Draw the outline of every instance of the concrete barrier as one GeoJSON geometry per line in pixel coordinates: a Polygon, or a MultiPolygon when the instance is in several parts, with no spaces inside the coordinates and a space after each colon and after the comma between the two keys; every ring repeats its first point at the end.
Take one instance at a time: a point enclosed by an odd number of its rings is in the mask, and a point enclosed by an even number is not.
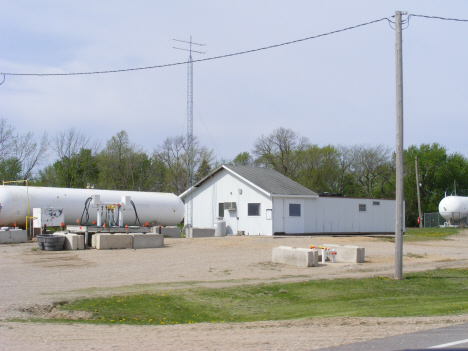
{"type": "Polygon", "coordinates": [[[347,245],[343,246],[334,244],[323,244],[322,246],[326,247],[329,249],[334,249],[336,252],[335,258],[336,262],[344,262],[363,263],[365,259],[365,248],[356,246],[351,246],[347,245]]]}
{"type": "Polygon", "coordinates": [[[64,232],[56,232],[53,234],[57,235],[61,235],[65,236],[64,249],[65,250],[83,250],[84,248],[84,235],[81,235],[72,233],[64,232]]]}
{"type": "Polygon", "coordinates": [[[165,227],[153,227],[151,228],[151,232],[155,234],[161,234],[165,236],[166,237],[177,238],[181,238],[181,230],[176,226],[169,226],[165,227]]]}
{"type": "Polygon", "coordinates": [[[193,238],[210,237],[214,237],[215,235],[215,229],[213,228],[196,228],[192,227],[194,228],[186,228],[185,231],[185,237],[188,238],[193,238]]]}
{"type": "Polygon", "coordinates": [[[276,263],[280,263],[302,267],[314,267],[318,266],[318,251],[313,249],[297,248],[282,246],[273,248],[272,255],[272,262],[276,263]]]}
{"type": "Polygon", "coordinates": [[[136,234],[131,234],[133,237],[133,248],[135,249],[150,248],[154,248],[163,247],[164,243],[164,235],[162,234],[149,234],[134,233],[136,234]]]}
{"type": "Polygon", "coordinates": [[[15,229],[11,229],[9,230],[1,230],[0,233],[0,244],[13,243],[24,243],[28,242],[28,238],[27,231],[25,230],[15,229]]]}
{"type": "Polygon", "coordinates": [[[124,249],[133,248],[133,236],[128,234],[118,234],[102,233],[93,235],[92,245],[97,249],[124,249]]]}

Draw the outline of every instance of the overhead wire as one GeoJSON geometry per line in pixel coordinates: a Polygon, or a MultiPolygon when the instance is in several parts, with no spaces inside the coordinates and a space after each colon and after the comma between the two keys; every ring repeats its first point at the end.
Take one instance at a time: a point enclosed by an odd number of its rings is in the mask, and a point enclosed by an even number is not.
{"type": "MultiPolygon", "coordinates": [[[[202,62],[237,56],[262,51],[306,41],[347,31],[380,22],[385,20],[390,21],[388,17],[383,18],[363,23],[353,26],[304,38],[254,49],[212,57],[201,59],[192,60],[192,62],[202,62]]],[[[99,71],[83,72],[59,73],[22,73],[0,72],[0,75],[17,76],[64,76],[87,75],[118,73],[154,69],[181,65],[185,65],[187,61],[180,62],[158,65],[143,67],[99,71]]],[[[395,17],[394,15],[389,18],[395,17]]]]}
{"type": "Polygon", "coordinates": [[[195,110],[197,113],[205,128],[216,149],[220,157],[224,160],[224,159],[212,136],[207,127],[197,108],[194,105],[195,110]]]}
{"type": "Polygon", "coordinates": [[[447,18],[446,17],[432,16],[422,15],[412,14],[409,16],[420,17],[430,19],[436,19],[450,21],[464,22],[468,22],[468,20],[466,19],[447,18]]]}

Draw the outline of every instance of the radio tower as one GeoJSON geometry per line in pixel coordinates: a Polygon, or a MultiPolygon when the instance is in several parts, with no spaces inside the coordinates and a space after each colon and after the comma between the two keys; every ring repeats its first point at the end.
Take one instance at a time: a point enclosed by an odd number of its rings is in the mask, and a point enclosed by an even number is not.
{"type": "Polygon", "coordinates": [[[204,46],[206,45],[192,42],[192,37],[190,37],[190,41],[186,41],[174,39],[176,41],[190,44],[188,49],[173,47],[176,49],[188,51],[190,52],[188,61],[187,84],[187,151],[188,161],[187,184],[187,188],[190,189],[187,198],[187,212],[186,227],[193,227],[193,202],[192,204],[193,196],[192,190],[193,184],[194,162],[194,148],[193,143],[194,139],[193,132],[193,67],[192,52],[202,54],[206,53],[192,50],[192,45],[204,46]]]}

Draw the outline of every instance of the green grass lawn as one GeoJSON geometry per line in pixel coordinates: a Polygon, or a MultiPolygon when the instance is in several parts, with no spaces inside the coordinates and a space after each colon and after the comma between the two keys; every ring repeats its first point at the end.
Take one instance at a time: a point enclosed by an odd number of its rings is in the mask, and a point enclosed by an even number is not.
{"type": "Polygon", "coordinates": [[[404,241],[415,241],[434,240],[438,240],[447,238],[448,236],[458,234],[460,230],[459,228],[444,227],[440,228],[408,228],[405,230],[404,241]]]}
{"type": "Polygon", "coordinates": [[[347,316],[354,317],[386,317],[443,315],[468,313],[468,269],[446,269],[417,273],[407,274],[404,280],[398,281],[383,277],[360,279],[313,280],[299,283],[279,284],[244,285],[219,289],[201,288],[158,291],[153,294],[126,295],[95,299],[85,299],[62,305],[62,309],[89,311],[93,313],[93,317],[82,322],[105,324],[175,324],[207,322],[212,323],[237,322],[347,316]]]}

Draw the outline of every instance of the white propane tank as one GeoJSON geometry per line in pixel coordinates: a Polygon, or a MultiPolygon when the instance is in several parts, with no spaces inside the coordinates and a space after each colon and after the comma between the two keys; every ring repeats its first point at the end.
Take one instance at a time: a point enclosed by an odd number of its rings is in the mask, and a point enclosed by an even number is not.
{"type": "MultiPolygon", "coordinates": [[[[25,226],[28,213],[28,196],[29,198],[29,215],[32,216],[33,208],[43,208],[47,207],[64,208],[65,212],[65,225],[75,225],[81,220],[86,200],[94,195],[99,195],[102,202],[111,202],[120,203],[123,196],[130,196],[135,205],[135,207],[142,226],[147,222],[152,225],[174,226],[180,223],[184,216],[184,205],[181,199],[174,194],[153,192],[121,191],[90,189],[80,189],[64,188],[0,185],[0,226],[13,226],[15,222],[17,226],[25,226]]],[[[136,217],[133,207],[127,205],[123,213],[124,225],[134,225],[136,217]]],[[[89,206],[89,222],[97,220],[97,208],[89,206]]]]}
{"type": "Polygon", "coordinates": [[[458,196],[448,196],[443,198],[439,204],[439,213],[444,219],[458,221],[463,219],[467,217],[468,213],[468,197],[458,196]]]}

